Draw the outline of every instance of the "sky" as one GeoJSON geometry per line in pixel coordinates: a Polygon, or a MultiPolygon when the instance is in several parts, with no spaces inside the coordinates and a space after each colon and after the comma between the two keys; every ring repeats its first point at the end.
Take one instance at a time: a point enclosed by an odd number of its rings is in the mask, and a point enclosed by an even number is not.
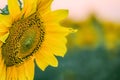
{"type": "MultiPolygon", "coordinates": [[[[73,18],[71,19],[76,20],[78,21],[87,19],[90,14],[92,13],[96,14],[98,18],[109,20],[117,22],[120,22],[120,0],[54,0],[52,4],[52,10],[61,9],[67,9],[69,10],[69,14],[68,18],[73,18]]],[[[7,0],[0,0],[0,8],[3,8],[6,3],[7,5],[7,0]]]]}
{"type": "Polygon", "coordinates": [[[58,0],[54,0],[53,5],[54,6],[52,6],[54,10],[57,9],[63,8],[64,10],[64,8],[69,9],[69,17],[73,18],[75,20],[83,20],[87,18],[88,18],[88,16],[92,13],[96,14],[98,17],[98,18],[102,18],[108,20],[120,22],[120,0],[63,0],[65,1],[58,0]]]}

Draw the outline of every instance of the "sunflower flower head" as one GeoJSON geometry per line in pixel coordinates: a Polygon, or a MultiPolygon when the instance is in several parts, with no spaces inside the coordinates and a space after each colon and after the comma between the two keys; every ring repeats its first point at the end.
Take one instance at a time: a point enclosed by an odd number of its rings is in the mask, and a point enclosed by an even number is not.
{"type": "Polygon", "coordinates": [[[104,38],[106,44],[105,45],[108,50],[116,49],[116,46],[117,48],[120,44],[119,33],[120,28],[120,24],[118,24],[111,22],[104,22],[103,24],[104,38]]]}
{"type": "Polygon", "coordinates": [[[10,14],[0,14],[0,77],[1,75],[0,80],[33,80],[34,76],[34,60],[35,60],[39,68],[43,70],[44,71],[46,67],[50,65],[51,66],[56,67],[58,66],[58,62],[55,56],[64,56],[66,52],[66,41],[67,43],[66,36],[70,33],[75,31],[70,28],[68,28],[62,27],[59,23],[60,21],[67,17],[68,11],[69,10],[60,10],[52,11],[50,7],[52,0],[23,0],[23,7],[20,6],[21,3],[17,0],[8,0],[8,13],[10,14]]]}
{"type": "Polygon", "coordinates": [[[79,30],[76,35],[77,38],[75,40],[76,44],[80,46],[80,47],[84,47],[83,48],[87,46],[88,47],[92,47],[93,48],[97,47],[99,40],[97,31],[95,30],[93,26],[81,26],[79,30]],[[84,34],[84,35],[83,36],[83,34],[84,34]]]}

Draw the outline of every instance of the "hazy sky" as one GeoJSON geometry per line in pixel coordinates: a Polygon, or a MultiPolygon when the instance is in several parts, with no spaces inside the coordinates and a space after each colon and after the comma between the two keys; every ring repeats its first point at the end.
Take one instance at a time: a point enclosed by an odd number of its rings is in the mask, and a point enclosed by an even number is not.
{"type": "Polygon", "coordinates": [[[119,21],[120,23],[120,0],[62,0],[64,1],[60,0],[54,0],[53,7],[53,9],[61,8],[65,8],[70,10],[70,12],[69,16],[76,20],[80,20],[85,19],[89,16],[89,14],[93,13],[97,14],[99,18],[105,18],[107,20],[119,21]]]}
{"type": "MultiPolygon", "coordinates": [[[[52,8],[53,10],[58,9],[68,9],[69,11],[69,17],[75,20],[83,20],[87,18],[92,12],[97,14],[99,16],[97,17],[103,18],[107,20],[119,21],[120,23],[120,0],[54,0],[53,5],[52,3],[52,8]]],[[[7,2],[7,0],[0,0],[0,7],[3,7],[7,2]]]]}

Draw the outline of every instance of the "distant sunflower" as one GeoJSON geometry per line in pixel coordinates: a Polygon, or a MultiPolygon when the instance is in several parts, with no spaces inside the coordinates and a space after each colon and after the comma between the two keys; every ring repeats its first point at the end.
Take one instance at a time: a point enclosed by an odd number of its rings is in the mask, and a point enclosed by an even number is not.
{"type": "Polygon", "coordinates": [[[92,47],[93,47],[93,48],[97,46],[99,41],[99,36],[97,35],[99,35],[95,28],[93,27],[95,26],[89,25],[85,25],[88,23],[85,24],[79,27],[81,28],[78,29],[78,33],[77,31],[75,41],[78,46],[79,44],[79,46],[84,48],[85,47],[89,47],[87,46],[92,47]]]}
{"type": "Polygon", "coordinates": [[[35,60],[39,68],[43,70],[49,65],[55,67],[59,66],[58,65],[58,62],[55,56],[61,56],[63,57],[66,51],[66,40],[65,36],[66,36],[72,31],[74,31],[72,29],[63,27],[59,25],[59,22],[65,18],[67,16],[68,12],[67,10],[63,10],[51,11],[50,6],[53,0],[23,0],[23,6],[21,10],[18,0],[8,0],[8,8],[9,14],[7,15],[0,14],[0,61],[0,80],[33,80],[34,76],[34,60],[35,60]]]}
{"type": "Polygon", "coordinates": [[[104,37],[105,45],[108,50],[112,50],[117,48],[115,47],[118,47],[120,43],[119,39],[119,35],[120,25],[112,22],[103,22],[103,27],[104,37]]]}

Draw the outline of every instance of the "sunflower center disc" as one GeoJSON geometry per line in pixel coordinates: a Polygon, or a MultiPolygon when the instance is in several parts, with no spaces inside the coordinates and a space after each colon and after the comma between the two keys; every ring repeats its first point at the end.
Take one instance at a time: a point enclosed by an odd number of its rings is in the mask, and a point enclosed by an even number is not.
{"type": "Polygon", "coordinates": [[[39,49],[44,39],[45,30],[44,29],[43,24],[40,19],[35,12],[34,14],[33,14],[27,18],[26,19],[22,19],[14,23],[11,27],[9,31],[10,34],[9,35],[7,39],[6,40],[6,44],[5,42],[2,46],[2,56],[4,59],[4,63],[5,63],[7,67],[17,65],[15,64],[19,64],[23,62],[27,59],[31,57],[33,54],[34,53],[39,49]]]}

